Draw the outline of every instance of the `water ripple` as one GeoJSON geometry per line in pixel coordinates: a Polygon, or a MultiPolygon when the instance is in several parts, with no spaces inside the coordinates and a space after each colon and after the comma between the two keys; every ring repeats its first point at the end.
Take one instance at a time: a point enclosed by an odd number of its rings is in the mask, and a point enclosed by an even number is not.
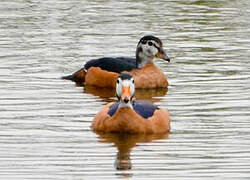
{"type": "Polygon", "coordinates": [[[181,0],[161,1],[78,1],[13,1],[5,0],[0,3],[0,117],[1,121],[0,126],[0,179],[7,179],[115,179],[125,178],[144,179],[215,179],[249,179],[250,157],[249,144],[250,134],[249,115],[250,100],[249,86],[250,82],[249,43],[249,1],[233,1],[220,0],[214,1],[181,0]],[[89,59],[104,56],[134,56],[138,39],[145,34],[153,34],[161,38],[172,61],[168,64],[156,59],[156,64],[161,68],[169,79],[170,85],[168,90],[139,90],[134,97],[151,101],[170,112],[172,129],[170,134],[162,135],[130,135],[94,134],[90,128],[93,117],[105,103],[114,101],[114,91],[80,87],[71,82],[60,80],[61,76],[79,69],[89,59]]]}

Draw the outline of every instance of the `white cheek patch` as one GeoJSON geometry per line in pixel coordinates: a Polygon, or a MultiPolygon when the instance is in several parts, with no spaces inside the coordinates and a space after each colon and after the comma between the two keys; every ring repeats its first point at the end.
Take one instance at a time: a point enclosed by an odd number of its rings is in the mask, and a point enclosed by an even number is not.
{"type": "Polygon", "coordinates": [[[132,83],[130,87],[131,91],[131,98],[132,98],[135,92],[135,85],[133,84],[132,83]]]}
{"type": "Polygon", "coordinates": [[[152,46],[150,46],[150,50],[153,56],[154,56],[158,53],[158,49],[156,47],[152,46]]]}
{"type": "Polygon", "coordinates": [[[141,45],[142,51],[143,54],[149,57],[154,56],[158,53],[158,49],[154,46],[155,45],[149,46],[148,43],[144,44],[141,45]]]}
{"type": "Polygon", "coordinates": [[[116,84],[116,95],[119,97],[121,97],[122,93],[122,85],[121,80],[119,77],[117,80],[118,82],[116,84]]]}
{"type": "Polygon", "coordinates": [[[141,59],[146,59],[147,58],[147,54],[145,53],[146,51],[146,47],[141,45],[140,48],[141,46],[142,51],[138,52],[140,53],[138,54],[141,59]]]}
{"type": "Polygon", "coordinates": [[[119,98],[120,96],[121,98],[122,88],[122,83],[120,81],[119,84],[116,85],[116,92],[119,98]]]}

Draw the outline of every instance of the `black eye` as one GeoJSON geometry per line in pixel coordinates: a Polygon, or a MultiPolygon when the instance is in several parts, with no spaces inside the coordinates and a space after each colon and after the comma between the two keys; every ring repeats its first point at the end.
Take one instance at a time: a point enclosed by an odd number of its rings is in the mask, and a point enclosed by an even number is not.
{"type": "Polygon", "coordinates": [[[150,40],[148,43],[149,46],[152,46],[153,44],[150,40]]]}
{"type": "Polygon", "coordinates": [[[132,82],[134,85],[134,80],[132,82]]]}
{"type": "Polygon", "coordinates": [[[148,41],[144,40],[140,43],[145,44],[146,44],[146,42],[148,41]]]}
{"type": "Polygon", "coordinates": [[[119,80],[117,78],[117,84],[119,84],[119,80]]]}

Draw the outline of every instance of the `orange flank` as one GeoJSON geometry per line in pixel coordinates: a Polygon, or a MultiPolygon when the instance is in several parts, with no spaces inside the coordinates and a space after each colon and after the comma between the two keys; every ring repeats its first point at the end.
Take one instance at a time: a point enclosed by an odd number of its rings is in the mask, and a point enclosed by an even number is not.
{"type": "Polygon", "coordinates": [[[101,110],[95,117],[92,123],[92,126],[93,130],[97,131],[108,132],[131,133],[141,133],[145,134],[160,133],[165,133],[170,131],[170,117],[168,111],[164,109],[157,109],[152,116],[146,119],[141,116],[135,112],[132,108],[128,107],[122,108],[118,108],[114,115],[112,117],[108,114],[109,108],[113,103],[109,103],[101,109],[101,110]]]}
{"type": "Polygon", "coordinates": [[[87,72],[85,78],[85,85],[87,86],[91,85],[89,86],[104,87],[113,87],[113,89],[116,85],[116,80],[119,75],[118,73],[106,71],[107,70],[102,70],[101,68],[97,67],[91,67],[87,72]]]}
{"type": "MultiPolygon", "coordinates": [[[[166,77],[162,71],[155,65],[153,63],[149,63],[144,66],[144,67],[139,69],[135,69],[131,71],[126,73],[130,74],[134,77],[135,83],[135,87],[138,88],[159,88],[168,87],[168,81],[166,77]]],[[[91,67],[87,72],[85,76],[85,84],[86,86],[91,85],[89,86],[104,87],[108,87],[115,88],[116,84],[116,80],[120,73],[110,72],[102,69],[98,67],[91,67]]]]}
{"type": "Polygon", "coordinates": [[[169,84],[167,79],[163,72],[153,63],[149,63],[144,66],[144,67],[139,69],[135,69],[129,72],[125,72],[132,75],[134,79],[136,88],[159,88],[168,87],[168,83],[169,84]]]}

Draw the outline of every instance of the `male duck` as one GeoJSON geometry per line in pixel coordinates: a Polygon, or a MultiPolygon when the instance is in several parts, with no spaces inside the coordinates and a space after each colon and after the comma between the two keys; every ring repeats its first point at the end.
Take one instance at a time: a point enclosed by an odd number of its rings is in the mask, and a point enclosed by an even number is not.
{"type": "Polygon", "coordinates": [[[134,76],[135,84],[136,88],[148,88],[167,87],[168,83],[167,79],[163,72],[156,66],[154,65],[153,60],[156,57],[170,62],[169,58],[166,54],[163,48],[163,45],[160,39],[154,36],[148,35],[141,38],[137,46],[136,53],[136,58],[118,57],[117,58],[107,57],[96,59],[91,60],[86,63],[83,68],[71,75],[62,77],[64,79],[68,79],[77,82],[84,83],[84,85],[89,85],[99,87],[110,87],[115,88],[116,84],[116,80],[120,73],[126,72],[134,76]]]}
{"type": "Polygon", "coordinates": [[[132,133],[143,133],[145,134],[160,133],[170,132],[170,117],[168,111],[164,109],[160,109],[155,105],[148,102],[138,101],[132,101],[135,90],[134,80],[132,76],[129,74],[122,73],[118,78],[116,84],[116,94],[119,102],[115,103],[110,103],[104,106],[98,114],[94,118],[92,125],[93,130],[97,131],[106,132],[132,133]]]}

